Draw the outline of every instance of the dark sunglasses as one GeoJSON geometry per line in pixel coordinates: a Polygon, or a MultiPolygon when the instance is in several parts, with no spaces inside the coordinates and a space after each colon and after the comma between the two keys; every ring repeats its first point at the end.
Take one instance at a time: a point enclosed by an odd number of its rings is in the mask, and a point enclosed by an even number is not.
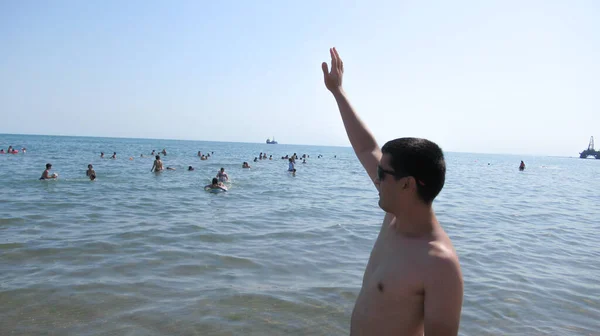
{"type": "MultiPolygon", "coordinates": [[[[400,178],[411,176],[410,174],[396,172],[387,170],[378,165],[377,168],[377,176],[380,181],[384,180],[386,174],[393,176],[399,179],[400,178]]],[[[415,178],[415,179],[420,185],[424,186],[426,184],[423,182],[415,178]]]]}
{"type": "Polygon", "coordinates": [[[383,181],[385,177],[386,174],[400,178],[408,176],[409,175],[404,174],[400,174],[400,173],[384,169],[379,164],[377,167],[377,176],[379,180],[383,181]]]}

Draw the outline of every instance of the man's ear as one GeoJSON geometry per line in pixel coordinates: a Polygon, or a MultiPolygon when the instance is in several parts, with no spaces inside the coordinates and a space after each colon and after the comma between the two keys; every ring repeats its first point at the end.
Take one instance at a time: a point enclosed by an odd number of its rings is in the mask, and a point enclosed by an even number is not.
{"type": "Polygon", "coordinates": [[[414,177],[411,176],[407,178],[403,187],[405,189],[409,188],[413,185],[417,186],[416,185],[416,179],[415,181],[414,177]]]}

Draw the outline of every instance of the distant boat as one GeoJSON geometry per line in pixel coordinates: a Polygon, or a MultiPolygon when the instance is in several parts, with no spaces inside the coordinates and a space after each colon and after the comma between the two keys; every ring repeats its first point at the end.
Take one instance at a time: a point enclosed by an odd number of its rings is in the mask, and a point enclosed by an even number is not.
{"type": "Polygon", "coordinates": [[[589,156],[593,156],[597,159],[600,159],[600,151],[596,151],[594,148],[594,140],[593,136],[592,136],[589,143],[588,148],[580,153],[580,158],[584,159],[588,157],[589,156]]]}
{"type": "Polygon", "coordinates": [[[269,137],[266,141],[266,144],[278,144],[277,140],[276,142],[275,140],[274,136],[272,141],[269,137]]]}

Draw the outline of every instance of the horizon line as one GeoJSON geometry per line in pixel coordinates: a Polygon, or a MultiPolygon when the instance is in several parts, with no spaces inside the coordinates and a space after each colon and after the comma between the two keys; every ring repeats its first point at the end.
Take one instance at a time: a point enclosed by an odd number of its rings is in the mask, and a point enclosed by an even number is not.
{"type": "MultiPolygon", "coordinates": [[[[182,141],[201,141],[205,142],[228,143],[260,144],[267,144],[262,142],[227,141],[208,140],[190,139],[178,139],[170,138],[161,139],[157,138],[135,137],[113,136],[80,135],[50,134],[24,133],[0,133],[0,135],[27,136],[45,136],[68,137],[106,138],[107,139],[127,139],[150,140],[182,141]]],[[[511,153],[499,152],[495,153],[481,152],[455,151],[443,151],[447,153],[476,154],[493,155],[531,156],[544,157],[571,158],[578,158],[578,156],[548,155],[546,154],[529,154],[511,153]]],[[[351,145],[316,145],[308,144],[286,143],[278,143],[278,145],[308,146],[327,147],[353,148],[351,145]]]]}

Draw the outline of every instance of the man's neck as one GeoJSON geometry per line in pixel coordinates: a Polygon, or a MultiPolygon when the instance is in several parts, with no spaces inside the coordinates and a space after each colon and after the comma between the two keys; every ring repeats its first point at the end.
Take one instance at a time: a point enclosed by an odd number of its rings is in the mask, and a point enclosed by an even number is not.
{"type": "Polygon", "coordinates": [[[414,237],[419,237],[431,235],[440,228],[439,224],[432,207],[429,205],[419,204],[406,211],[394,211],[395,219],[393,225],[397,233],[407,236],[414,237]]]}

